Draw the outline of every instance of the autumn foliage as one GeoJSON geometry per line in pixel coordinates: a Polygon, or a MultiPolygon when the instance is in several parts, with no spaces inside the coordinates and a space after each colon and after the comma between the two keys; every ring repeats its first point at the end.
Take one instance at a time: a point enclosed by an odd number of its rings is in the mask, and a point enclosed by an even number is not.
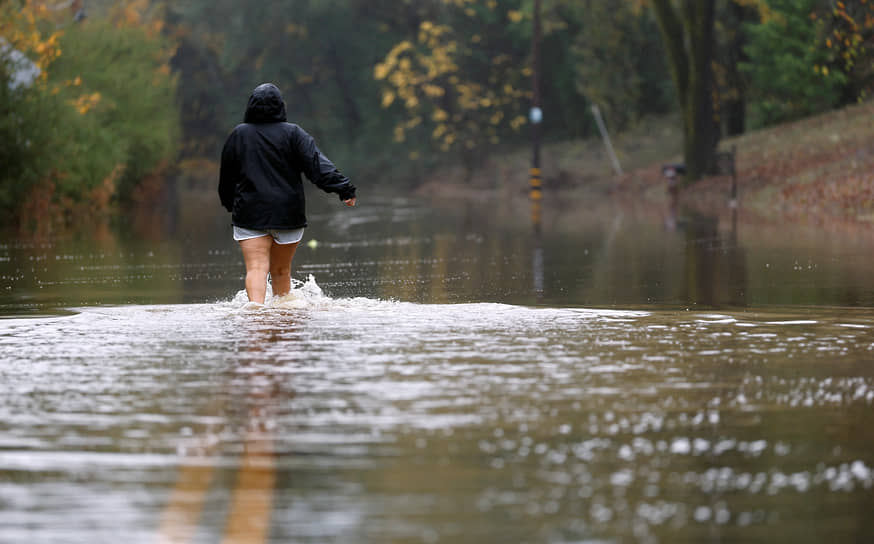
{"type": "Polygon", "coordinates": [[[168,65],[173,52],[162,36],[161,7],[145,0],[118,2],[106,12],[76,22],[73,11],[56,9],[54,3],[29,0],[4,3],[0,9],[0,29],[9,46],[39,67],[39,78],[19,85],[6,84],[21,66],[7,60],[2,70],[0,132],[4,142],[3,159],[4,171],[0,172],[0,210],[23,226],[45,225],[87,217],[105,217],[132,194],[139,181],[174,154],[178,128],[178,115],[175,105],[175,82],[168,65]]]}
{"type": "MultiPolygon", "coordinates": [[[[374,69],[374,78],[385,82],[381,102],[383,109],[398,105],[406,112],[405,120],[395,127],[394,140],[403,143],[410,131],[421,129],[428,131],[441,150],[473,149],[485,143],[499,144],[501,133],[508,130],[517,131],[525,122],[525,117],[519,114],[524,110],[524,100],[531,97],[524,77],[530,75],[530,70],[519,57],[506,53],[490,56],[478,55],[477,46],[490,38],[487,26],[481,27],[484,32],[469,36],[462,35],[447,25],[423,20],[414,39],[404,40],[395,45],[374,69]]],[[[522,21],[521,11],[498,12],[497,1],[485,4],[485,11],[494,12],[494,21],[509,25],[522,21]]],[[[479,15],[475,10],[472,19],[479,15]]]]}

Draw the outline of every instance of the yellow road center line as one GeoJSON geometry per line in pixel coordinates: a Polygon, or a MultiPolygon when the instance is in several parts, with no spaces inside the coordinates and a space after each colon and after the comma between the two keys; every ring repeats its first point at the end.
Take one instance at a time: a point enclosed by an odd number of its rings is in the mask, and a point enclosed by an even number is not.
{"type": "Polygon", "coordinates": [[[183,465],[180,469],[178,478],[163,516],[159,529],[157,543],[162,544],[178,544],[190,542],[195,534],[197,527],[215,471],[215,465],[211,463],[199,465],[183,465]]]}
{"type": "Polygon", "coordinates": [[[273,441],[270,435],[253,431],[246,434],[245,453],[241,461],[241,465],[232,497],[232,502],[228,516],[223,544],[261,544],[268,539],[273,505],[274,492],[276,481],[276,462],[273,452],[273,441]]]}

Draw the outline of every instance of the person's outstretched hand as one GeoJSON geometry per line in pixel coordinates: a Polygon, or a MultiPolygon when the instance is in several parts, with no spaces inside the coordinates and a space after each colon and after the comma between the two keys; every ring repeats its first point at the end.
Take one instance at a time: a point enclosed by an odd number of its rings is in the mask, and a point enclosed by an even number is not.
{"type": "Polygon", "coordinates": [[[346,206],[353,207],[356,205],[356,198],[353,197],[353,198],[345,200],[343,202],[346,206]]]}

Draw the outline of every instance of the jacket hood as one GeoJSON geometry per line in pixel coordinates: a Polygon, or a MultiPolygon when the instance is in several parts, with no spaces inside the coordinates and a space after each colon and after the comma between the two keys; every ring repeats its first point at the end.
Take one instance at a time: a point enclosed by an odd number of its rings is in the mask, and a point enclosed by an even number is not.
{"type": "Polygon", "coordinates": [[[285,104],[283,100],[281,92],[277,86],[271,83],[264,83],[255,88],[248,101],[247,107],[244,118],[244,123],[265,123],[286,122],[287,118],[285,104]]]}

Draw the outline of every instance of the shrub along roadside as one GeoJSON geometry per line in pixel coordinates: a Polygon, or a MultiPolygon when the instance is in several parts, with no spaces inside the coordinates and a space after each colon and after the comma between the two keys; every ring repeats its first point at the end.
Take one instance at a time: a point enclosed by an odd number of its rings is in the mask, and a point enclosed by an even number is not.
{"type": "MultiPolygon", "coordinates": [[[[60,55],[44,68],[44,75],[30,86],[11,89],[7,83],[12,72],[7,64],[0,74],[3,79],[0,95],[0,137],[6,144],[0,156],[5,167],[0,172],[0,222],[28,227],[73,219],[86,214],[91,217],[108,215],[130,200],[138,182],[175,156],[179,133],[179,113],[175,98],[176,82],[166,62],[171,53],[163,37],[135,27],[120,27],[107,21],[93,20],[68,27],[59,38],[60,55]]],[[[35,57],[38,53],[24,50],[35,57]]]]}

